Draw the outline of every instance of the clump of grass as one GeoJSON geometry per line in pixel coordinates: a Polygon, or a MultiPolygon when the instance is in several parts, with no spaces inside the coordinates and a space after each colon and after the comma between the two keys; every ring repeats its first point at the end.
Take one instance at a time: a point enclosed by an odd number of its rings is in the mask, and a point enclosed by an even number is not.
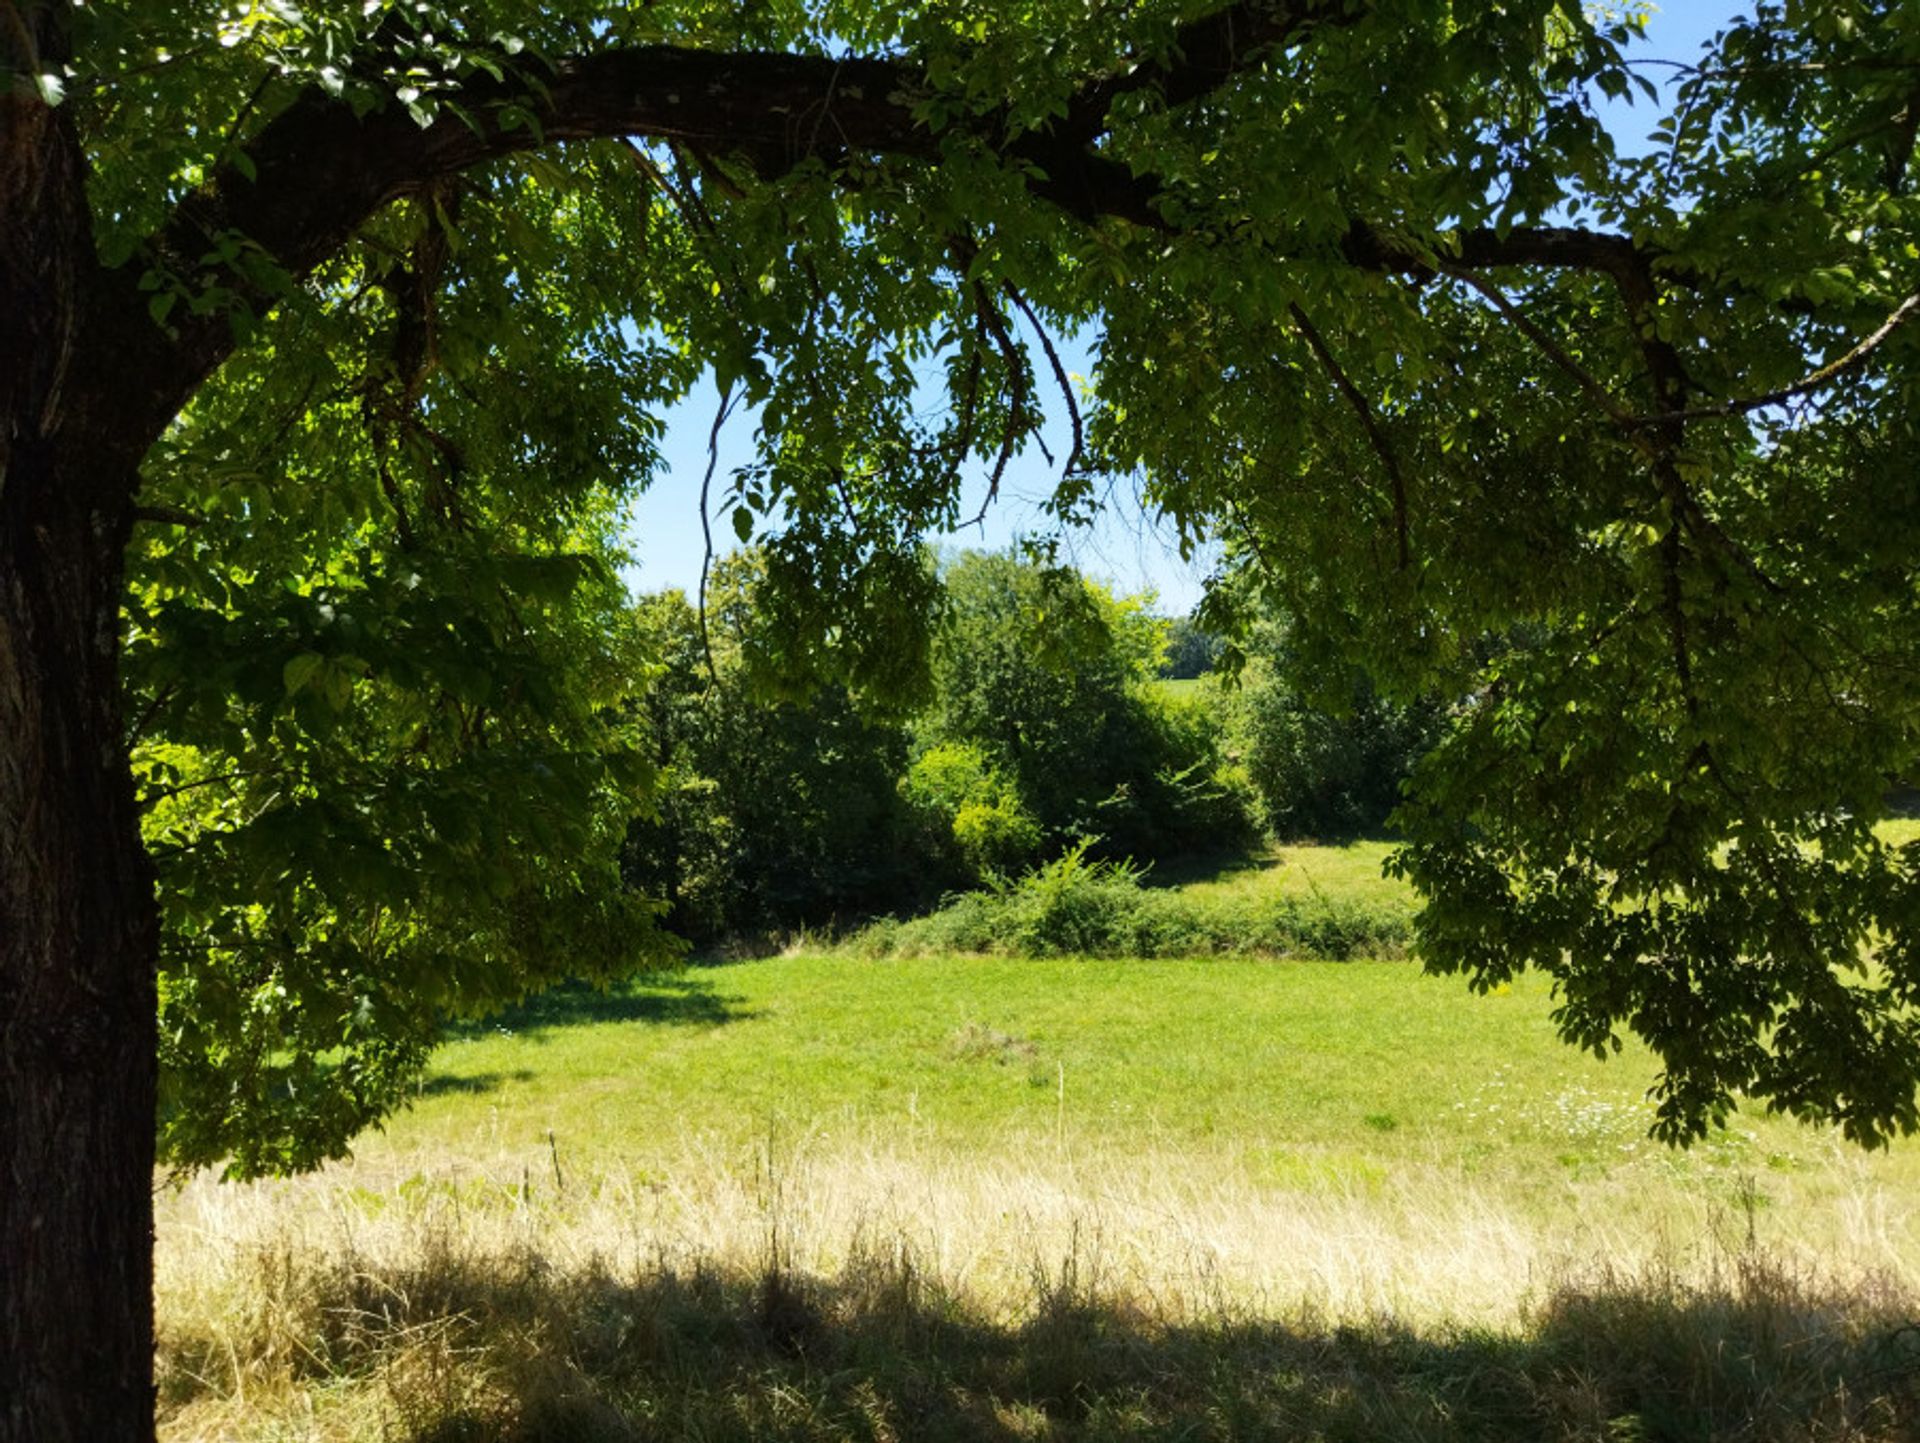
{"type": "Polygon", "coordinates": [[[1164,958],[1226,955],[1317,958],[1331,960],[1403,956],[1411,940],[1411,904],[1402,892],[1362,894],[1242,889],[1207,892],[1147,887],[1141,870],[1125,862],[1089,859],[1085,843],[1027,875],[954,897],[934,913],[907,921],[885,920],[854,934],[843,946],[857,956],[888,957],[963,954],[1044,957],[1067,956],[1164,958]]]}
{"type": "Polygon", "coordinates": [[[1003,1064],[1016,1062],[1029,1063],[1038,1058],[1039,1048],[1031,1041],[976,1022],[970,1022],[955,1030],[949,1042],[949,1049],[955,1058],[965,1060],[988,1060],[1003,1064]]]}

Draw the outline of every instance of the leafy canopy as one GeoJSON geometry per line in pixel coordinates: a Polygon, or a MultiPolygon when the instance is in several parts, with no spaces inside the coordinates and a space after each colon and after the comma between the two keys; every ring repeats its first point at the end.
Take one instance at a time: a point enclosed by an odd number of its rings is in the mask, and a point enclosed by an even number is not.
{"type": "MultiPolygon", "coordinates": [[[[139,541],[128,669],[145,777],[161,791],[270,767],[283,785],[237,776],[156,805],[188,859],[238,848],[234,869],[170,861],[171,998],[213,990],[174,1015],[181,1050],[208,1079],[334,1058],[364,995],[371,1036],[389,1037],[406,998],[470,996],[470,951],[366,941],[467,907],[383,875],[446,876],[451,864],[393,853],[470,835],[400,783],[413,772],[505,800],[492,764],[530,780],[559,753],[609,758],[594,697],[608,500],[653,471],[649,416],[705,368],[755,416],[757,459],[711,498],[764,547],[785,664],[908,695],[927,670],[925,536],[954,527],[969,465],[998,476],[1062,395],[1048,336],[1078,326],[1093,336],[1099,374],[1050,504],[1062,526],[1098,507],[1107,479],[1134,481],[1189,539],[1228,534],[1309,666],[1366,665],[1384,695],[1454,698],[1454,731],[1420,773],[1401,867],[1424,892],[1427,960],[1489,986],[1524,964],[1555,974],[1568,1039],[1604,1051],[1632,1028],[1663,1058],[1661,1130],[1694,1136],[1742,1095],[1877,1140],[1919,1124],[1920,862],[1872,829],[1920,750],[1913,474],[1920,201],[1911,192],[1920,16],[1896,0],[1759,2],[1661,97],[1627,56],[1635,22],[1564,0],[1246,0],[1239,4],[587,4],[99,3],[76,8],[74,61],[34,80],[78,117],[102,258],[145,299],[158,337],[128,363],[179,379],[135,398],[153,433],[212,375],[148,458],[149,498],[201,521],[139,541]],[[276,871],[271,836],[319,814],[382,841],[276,871]],[[1636,97],[1656,126],[1651,154],[1620,155],[1592,109],[1595,94],[1636,97]],[[246,1032],[287,982],[318,1030],[246,1032]]],[[[539,844],[587,859],[585,840],[540,835],[533,786],[480,854],[539,844]]],[[[559,901],[565,868],[482,890],[559,901]]],[[[1207,621],[1232,632],[1239,591],[1222,588],[1207,621]]],[[[586,799],[600,783],[584,772],[551,795],[586,799]]]]}

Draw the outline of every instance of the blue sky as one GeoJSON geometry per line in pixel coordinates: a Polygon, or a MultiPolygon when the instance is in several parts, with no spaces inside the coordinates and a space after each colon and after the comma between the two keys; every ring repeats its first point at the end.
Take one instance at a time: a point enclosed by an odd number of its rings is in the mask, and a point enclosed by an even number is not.
{"type": "MultiPolygon", "coordinates": [[[[669,469],[634,503],[626,539],[636,563],[625,575],[637,592],[677,587],[691,594],[696,590],[704,551],[698,500],[716,397],[710,385],[703,385],[667,413],[668,431],[662,447],[669,469]]],[[[1212,559],[1204,554],[1189,561],[1177,556],[1170,529],[1144,514],[1125,479],[1115,483],[1097,524],[1067,536],[1069,554],[1084,570],[1124,592],[1155,591],[1163,612],[1186,612],[1198,599],[1212,559]]],[[[1032,449],[1012,462],[998,501],[981,524],[944,539],[952,545],[1000,548],[1023,534],[1044,530],[1039,504],[1051,490],[1056,474],[1036,449],[1032,449]]],[[[1648,59],[1693,60],[1706,39],[1749,6],[1728,0],[1667,0],[1650,17],[1646,42],[1634,52],[1648,59]]],[[[724,493],[721,476],[751,458],[752,419],[736,413],[721,441],[714,496],[724,493]]],[[[1614,102],[1611,123],[1622,149],[1635,149],[1655,120],[1656,110],[1643,101],[1637,108],[1614,102]]],[[[1069,344],[1061,347],[1064,363],[1078,375],[1091,367],[1085,346],[1069,344]]],[[[734,544],[732,528],[715,516],[714,543],[724,551],[734,544]]],[[[980,510],[984,476],[975,474],[965,515],[980,510]]],[[[1048,447],[1062,457],[1062,420],[1047,431],[1048,447]]],[[[1667,76],[1653,67],[1645,73],[1658,83],[1667,76]]]]}

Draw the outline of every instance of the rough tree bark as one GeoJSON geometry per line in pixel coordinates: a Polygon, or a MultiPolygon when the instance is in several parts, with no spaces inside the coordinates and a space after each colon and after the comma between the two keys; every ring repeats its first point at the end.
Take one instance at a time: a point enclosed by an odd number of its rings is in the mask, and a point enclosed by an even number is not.
{"type": "Polygon", "coordinates": [[[55,68],[67,51],[64,5],[27,5],[3,46],[16,83],[0,100],[0,1269],[0,1441],[54,1443],[151,1437],[151,1265],[156,931],[150,870],[141,847],[119,711],[117,664],[122,559],[138,457],[110,443],[114,428],[86,362],[99,291],[78,146],[69,118],[18,83],[18,76],[55,68]]]}
{"type": "Polygon", "coordinates": [[[0,732],[9,742],[0,758],[0,1150],[0,1252],[7,1276],[0,1299],[0,1439],[13,1443],[146,1438],[152,1430],[150,1282],[155,1075],[155,924],[150,871],[140,844],[121,731],[115,663],[124,507],[98,506],[61,466],[57,425],[52,435],[14,434],[0,504],[0,732]]]}

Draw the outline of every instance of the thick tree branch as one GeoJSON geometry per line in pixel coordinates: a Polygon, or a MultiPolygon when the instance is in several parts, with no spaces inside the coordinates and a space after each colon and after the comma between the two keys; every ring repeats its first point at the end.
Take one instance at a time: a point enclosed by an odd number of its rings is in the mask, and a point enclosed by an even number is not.
{"type": "MultiPolygon", "coordinates": [[[[133,283],[148,268],[192,294],[216,284],[257,310],[271,309],[288,278],[296,281],[341,249],[380,207],[488,160],[563,140],[644,136],[677,143],[698,154],[739,156],[770,178],[813,160],[832,166],[852,153],[933,162],[955,138],[987,145],[1026,170],[1033,193],[1083,222],[1114,219],[1157,230],[1172,229],[1159,207],[1168,187],[1156,175],[1140,174],[1096,144],[1117,97],[1153,88],[1170,103],[1190,102],[1255,69],[1317,25],[1350,23],[1367,12],[1342,0],[1243,0],[1177,30],[1167,54],[1089,81],[1054,127],[1014,133],[1004,112],[975,115],[937,131],[921,121],[919,102],[933,93],[920,69],[905,59],[845,59],[766,52],[713,52],[670,46],[623,48],[561,60],[535,82],[523,76],[476,80],[424,127],[397,105],[362,115],[316,90],[297,99],[181,205],[124,272],[115,300],[121,374],[156,378],[117,396],[140,410],[148,438],[155,437],[234,344],[228,315],[175,313],[171,335],[145,323],[146,298],[133,283]]],[[[1461,267],[1534,266],[1622,275],[1647,261],[1626,238],[1560,227],[1467,232],[1435,242],[1461,267]]],[[[1415,277],[1434,272],[1433,251],[1356,220],[1339,248],[1350,265],[1415,277]]]]}
{"type": "Polygon", "coordinates": [[[1170,107],[1196,100],[1218,89],[1256,63],[1297,40],[1316,25],[1349,25],[1365,17],[1367,7],[1334,0],[1243,0],[1178,27],[1164,57],[1135,63],[1118,73],[1085,86],[1074,99],[1059,131],[1085,144],[1106,129],[1112,105],[1120,96],[1152,90],[1170,107]]]}

